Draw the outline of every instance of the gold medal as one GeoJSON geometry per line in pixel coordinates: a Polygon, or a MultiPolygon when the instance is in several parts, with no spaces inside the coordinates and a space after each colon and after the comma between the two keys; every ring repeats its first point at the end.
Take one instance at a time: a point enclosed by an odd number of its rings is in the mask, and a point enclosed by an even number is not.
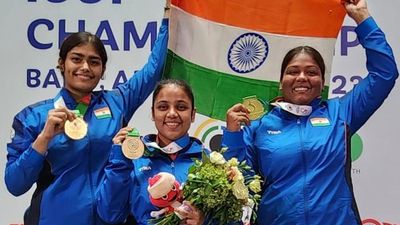
{"type": "Polygon", "coordinates": [[[264,115],[265,111],[265,108],[263,103],[255,96],[251,96],[243,99],[243,105],[250,111],[249,115],[249,119],[251,120],[255,120],[260,118],[260,117],[264,115]]]}
{"type": "Polygon", "coordinates": [[[87,124],[86,123],[81,117],[78,117],[72,121],[67,120],[65,123],[64,128],[65,133],[72,139],[77,140],[81,139],[86,136],[88,128],[87,124]]]}
{"type": "Polygon", "coordinates": [[[144,145],[140,139],[140,137],[138,136],[127,136],[125,140],[123,141],[122,146],[122,151],[125,157],[129,158],[130,159],[136,159],[141,157],[144,153],[144,145]]]}

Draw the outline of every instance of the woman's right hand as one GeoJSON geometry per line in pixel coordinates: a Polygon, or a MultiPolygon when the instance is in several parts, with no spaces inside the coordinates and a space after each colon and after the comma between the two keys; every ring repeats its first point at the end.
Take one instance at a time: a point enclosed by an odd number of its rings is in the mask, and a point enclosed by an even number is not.
{"type": "Polygon", "coordinates": [[[66,121],[68,120],[72,122],[77,116],[76,115],[76,114],[64,107],[59,108],[48,111],[48,117],[43,130],[41,132],[45,138],[51,139],[56,135],[60,133],[64,132],[64,126],[66,121]]]}
{"type": "Polygon", "coordinates": [[[118,144],[121,145],[122,143],[126,138],[129,132],[133,130],[133,128],[129,127],[123,127],[125,128],[121,128],[118,133],[114,136],[113,141],[114,144],[118,144]]]}
{"type": "Polygon", "coordinates": [[[243,104],[239,103],[229,108],[226,115],[227,130],[233,132],[240,131],[241,127],[243,123],[247,125],[251,124],[250,123],[249,115],[249,111],[243,104]]]}
{"type": "Polygon", "coordinates": [[[183,201],[182,207],[178,207],[178,208],[174,210],[176,211],[184,218],[181,222],[180,224],[183,225],[199,225],[204,224],[205,218],[205,216],[203,212],[202,212],[193,205],[188,201],[183,201]]]}
{"type": "Polygon", "coordinates": [[[169,18],[171,9],[170,10],[171,6],[171,0],[166,0],[166,3],[164,9],[164,18],[169,18]]]}
{"type": "Polygon", "coordinates": [[[76,118],[76,114],[64,107],[60,107],[60,108],[53,109],[49,111],[45,125],[43,129],[36,139],[32,145],[33,148],[41,154],[45,154],[47,150],[48,146],[48,144],[54,136],[60,133],[64,132],[64,127],[65,123],[67,120],[72,121],[76,118]]]}

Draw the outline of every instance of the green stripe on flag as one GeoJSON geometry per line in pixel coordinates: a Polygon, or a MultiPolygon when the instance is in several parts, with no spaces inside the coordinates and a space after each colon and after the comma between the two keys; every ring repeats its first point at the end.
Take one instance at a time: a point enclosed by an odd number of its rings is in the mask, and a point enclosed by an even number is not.
{"type": "MultiPolygon", "coordinates": [[[[201,66],[192,63],[180,57],[169,50],[167,60],[166,69],[164,73],[164,78],[181,79],[186,80],[193,90],[195,97],[195,103],[198,113],[220,120],[225,121],[226,111],[235,104],[241,102],[244,97],[255,95],[259,98],[267,102],[279,95],[279,82],[274,81],[258,80],[240,77],[234,75],[211,70],[201,66]]],[[[327,96],[327,92],[328,88],[325,88],[324,96],[327,96]]],[[[276,77],[280,77],[278,73],[276,77]]]]}
{"type": "Polygon", "coordinates": [[[111,118],[111,114],[101,114],[95,117],[98,119],[111,118]]]}

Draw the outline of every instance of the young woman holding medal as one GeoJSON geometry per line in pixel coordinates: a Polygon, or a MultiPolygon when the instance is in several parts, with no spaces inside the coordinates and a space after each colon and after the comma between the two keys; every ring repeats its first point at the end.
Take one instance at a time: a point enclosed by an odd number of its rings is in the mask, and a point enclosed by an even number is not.
{"type": "Polygon", "coordinates": [[[322,57],[314,48],[301,46],[289,51],[282,62],[280,85],[283,96],[271,104],[273,108],[258,120],[249,121],[249,110],[239,103],[227,111],[228,124],[223,136],[223,145],[229,147],[226,156],[236,156],[241,160],[246,159],[264,180],[264,187],[257,215],[258,224],[328,224],[349,225],[361,223],[352,188],[351,175],[350,138],[381,105],[392,89],[398,76],[395,60],[392,51],[383,34],[369,14],[365,0],[344,1],[346,12],[358,24],[356,31],[359,41],[366,51],[368,75],[343,97],[326,100],[320,99],[324,81],[325,64],[322,57]],[[242,122],[249,126],[241,128],[242,122]]]}
{"type": "MultiPolygon", "coordinates": [[[[138,224],[148,224],[151,218],[151,212],[160,210],[150,202],[148,189],[148,179],[161,172],[166,172],[174,175],[176,180],[181,184],[187,180],[188,169],[193,163],[194,158],[201,159],[203,147],[200,141],[188,135],[188,131],[195,118],[194,98],[191,89],[185,82],[177,80],[163,80],[157,86],[153,94],[152,111],[152,117],[157,130],[157,134],[149,134],[142,138],[144,145],[138,144],[126,144],[128,139],[140,138],[137,130],[127,127],[121,129],[113,139],[114,144],[112,147],[109,162],[105,170],[106,178],[98,193],[98,213],[103,220],[113,224],[117,224],[123,222],[129,214],[134,216],[138,224]],[[142,151],[145,145],[146,150],[142,151]]],[[[181,213],[185,215],[184,224],[204,224],[204,215],[188,203],[184,203],[189,210],[181,213]]]]}
{"type": "Polygon", "coordinates": [[[55,98],[43,101],[27,107],[15,116],[13,124],[15,135],[7,146],[8,155],[5,176],[5,182],[9,191],[16,196],[24,194],[36,183],[37,187],[33,195],[30,206],[26,211],[24,217],[24,225],[94,225],[105,224],[97,215],[95,197],[98,185],[102,182],[104,175],[104,168],[107,162],[112,144],[112,138],[122,126],[127,124],[136,110],[152,92],[156,83],[161,77],[167,50],[168,34],[168,9],[159,31],[159,35],[146,65],[124,84],[111,91],[93,91],[105,73],[107,58],[107,54],[103,44],[99,38],[92,34],[85,32],[80,32],[72,34],[64,41],[60,49],[58,65],[64,79],[64,86],[55,98]]]}

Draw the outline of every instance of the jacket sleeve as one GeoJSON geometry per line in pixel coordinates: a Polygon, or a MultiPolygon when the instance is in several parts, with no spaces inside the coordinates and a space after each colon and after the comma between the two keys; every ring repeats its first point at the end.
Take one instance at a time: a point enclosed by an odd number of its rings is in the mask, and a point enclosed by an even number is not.
{"type": "Polygon", "coordinates": [[[340,99],[341,103],[341,109],[340,113],[344,116],[345,121],[350,125],[351,133],[355,133],[368,119],[382,104],[394,86],[398,76],[398,72],[393,53],[391,48],[387,42],[384,34],[379,28],[371,16],[356,27],[356,33],[361,44],[365,49],[367,59],[366,66],[368,71],[368,75],[348,93],[340,99]]]}
{"type": "Polygon", "coordinates": [[[105,177],[97,193],[97,212],[101,219],[106,222],[112,224],[116,224],[124,222],[130,213],[130,196],[132,184],[131,175],[133,167],[133,162],[122,155],[121,145],[113,145],[110,155],[108,164],[105,169],[105,177]]]}
{"type": "Polygon", "coordinates": [[[232,158],[232,157],[236,157],[240,162],[246,160],[247,165],[248,165],[255,171],[259,171],[258,159],[257,155],[257,151],[253,144],[254,142],[254,131],[257,127],[260,121],[253,121],[250,126],[245,126],[241,131],[235,132],[231,132],[225,129],[223,131],[222,143],[222,147],[227,147],[228,149],[224,154],[224,158],[228,160],[232,158]]]}
{"type": "Polygon", "coordinates": [[[25,110],[15,116],[12,127],[15,133],[10,143],[7,144],[7,162],[5,172],[5,181],[8,191],[15,196],[21,195],[28,191],[37,180],[42,169],[45,157],[32,148],[32,144],[38,135],[37,129],[36,120],[32,119],[32,113],[25,110]]]}
{"type": "Polygon", "coordinates": [[[168,19],[163,19],[156,42],[150,55],[147,63],[143,68],[135,73],[125,84],[118,86],[117,90],[118,89],[122,96],[122,100],[123,108],[125,113],[124,116],[125,124],[129,121],[136,110],[147,98],[153,90],[156,84],[161,78],[163,71],[167,53],[168,35],[168,19]]]}

